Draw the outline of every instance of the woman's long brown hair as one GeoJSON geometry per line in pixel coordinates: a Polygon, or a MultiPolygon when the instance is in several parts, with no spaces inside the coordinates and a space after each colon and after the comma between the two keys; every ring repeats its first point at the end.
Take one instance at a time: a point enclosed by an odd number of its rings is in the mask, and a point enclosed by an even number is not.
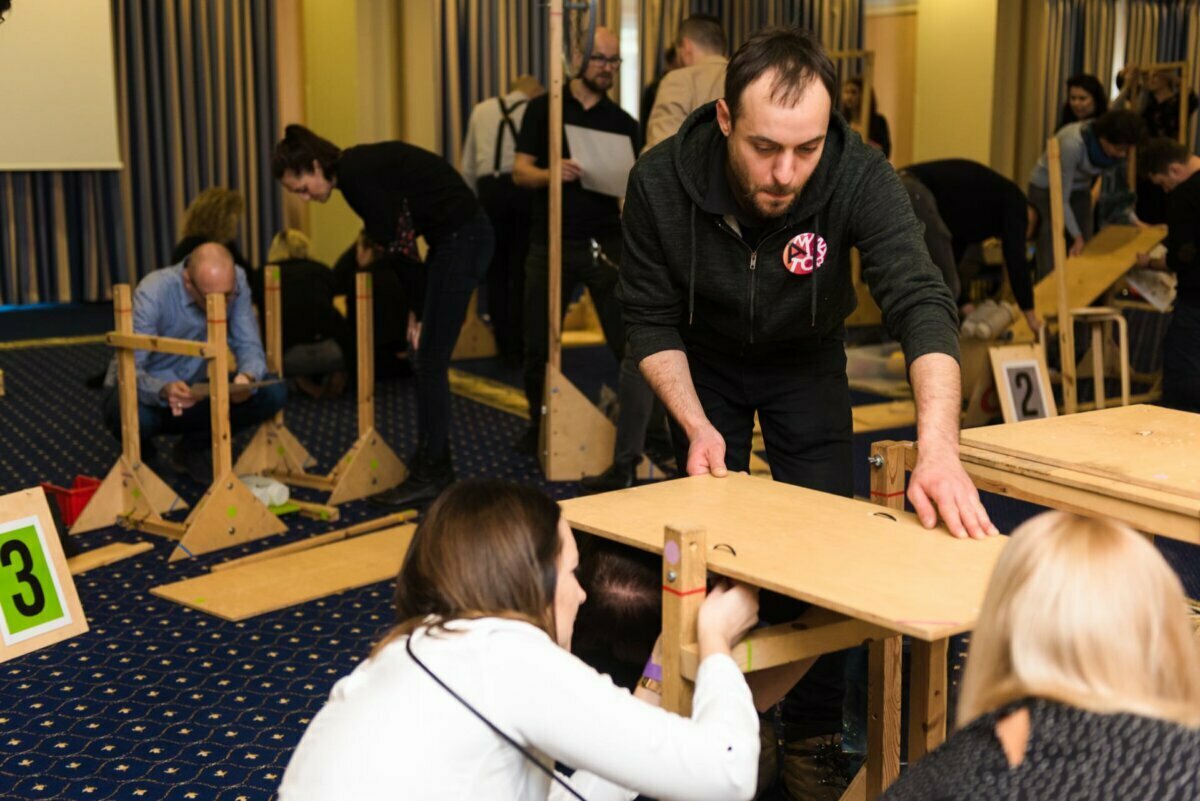
{"type": "Polygon", "coordinates": [[[561,547],[558,526],[560,512],[556,503],[534,488],[493,480],[466,480],[450,486],[428,510],[413,537],[397,579],[395,599],[397,625],[376,645],[375,653],[397,637],[404,636],[434,617],[433,629],[443,629],[448,622],[485,617],[504,617],[531,622],[555,638],[553,604],[557,582],[557,560],[561,547]]]}

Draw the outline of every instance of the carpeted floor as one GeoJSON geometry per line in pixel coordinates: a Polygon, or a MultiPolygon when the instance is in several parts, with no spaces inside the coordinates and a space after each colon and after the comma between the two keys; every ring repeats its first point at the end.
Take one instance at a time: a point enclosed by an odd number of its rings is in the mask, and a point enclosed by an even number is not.
{"type": "MultiPolygon", "coordinates": [[[[272,796],[292,750],[336,679],[348,673],[390,623],[391,588],[387,582],[235,624],[216,619],[149,596],[150,587],[203,572],[212,563],[376,515],[362,502],[345,505],[337,526],[288,517],[287,535],[168,566],[169,542],[158,538],[113,529],[80,536],[85,550],[116,540],[154,542],[154,550],[134,559],[85,574],[76,581],[91,631],[66,642],[0,666],[0,799],[265,799],[272,796]]],[[[84,389],[84,379],[104,368],[110,353],[101,344],[0,351],[9,395],[0,400],[0,494],[46,481],[67,483],[77,474],[102,476],[118,455],[118,445],[99,424],[99,391],[84,389]]],[[[534,459],[514,453],[509,446],[527,424],[520,418],[456,396],[452,445],[459,477],[493,476],[538,485],[558,499],[575,494],[573,484],[545,484],[534,459]]],[[[351,443],[355,430],[355,403],[351,394],[333,402],[294,398],[287,411],[289,425],[326,469],[351,443]]],[[[402,457],[414,447],[416,436],[412,382],[402,380],[377,387],[378,427],[402,457]]],[[[568,351],[567,371],[593,395],[602,382],[615,387],[616,362],[602,349],[568,351]]],[[[1194,595],[1200,592],[1200,562],[1186,545],[1162,545],[1194,595]]],[[[859,494],[867,492],[866,454],[871,440],[914,437],[911,428],[856,437],[855,473],[859,494]]],[[[992,496],[986,502],[1002,529],[1008,530],[1035,509],[992,496]]],[[[515,384],[519,376],[486,364],[457,365],[515,384]]],[[[203,489],[179,476],[167,479],[191,502],[203,489]]]]}

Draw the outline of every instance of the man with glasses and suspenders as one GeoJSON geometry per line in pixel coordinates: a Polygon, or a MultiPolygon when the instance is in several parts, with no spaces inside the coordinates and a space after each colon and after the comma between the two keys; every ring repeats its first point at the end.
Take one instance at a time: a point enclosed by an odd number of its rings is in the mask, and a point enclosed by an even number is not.
{"type": "Polygon", "coordinates": [[[512,177],[514,149],[528,101],[544,94],[545,89],[533,75],[522,75],[511,81],[507,94],[485,100],[474,107],[469,122],[460,162],[460,171],[469,187],[475,192],[492,223],[496,238],[496,245],[487,278],[487,311],[491,319],[501,357],[509,364],[519,364],[523,347],[522,320],[523,296],[523,267],[529,244],[531,192],[514,185],[512,177]]]}

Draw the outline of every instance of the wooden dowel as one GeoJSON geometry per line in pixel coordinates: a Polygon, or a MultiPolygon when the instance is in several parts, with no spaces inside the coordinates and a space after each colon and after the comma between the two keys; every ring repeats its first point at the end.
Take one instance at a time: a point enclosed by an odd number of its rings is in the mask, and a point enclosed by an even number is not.
{"type": "Polygon", "coordinates": [[[413,519],[418,513],[414,510],[405,510],[304,540],[213,565],[211,570],[215,572],[263,560],[298,552],[363,534],[372,532],[413,519]]]}
{"type": "Polygon", "coordinates": [[[358,377],[358,433],[360,437],[369,432],[375,425],[374,390],[374,356],[372,275],[366,272],[359,272],[356,276],[356,317],[358,361],[357,365],[358,377]]]}
{"type": "Polygon", "coordinates": [[[211,358],[212,354],[206,343],[189,340],[132,333],[132,326],[130,332],[111,332],[106,335],[106,345],[127,350],[142,350],[180,355],[197,358],[211,358]]]}
{"type": "Polygon", "coordinates": [[[1064,196],[1062,178],[1060,147],[1056,136],[1048,140],[1048,165],[1051,218],[1050,222],[1053,247],[1053,263],[1056,286],[1062,386],[1065,413],[1072,414],[1077,411],[1075,347],[1073,318],[1070,312],[1067,277],[1067,253],[1064,235],[1065,218],[1064,203],[1068,200],[1064,196]]]}
{"type": "MultiPolygon", "coordinates": [[[[135,355],[133,350],[123,348],[117,353],[118,371],[118,399],[120,408],[123,456],[131,467],[141,464],[139,414],[135,355]]],[[[117,333],[122,336],[133,336],[132,292],[129,284],[118,284],[113,287],[114,299],[114,322],[117,333]]]]}
{"type": "Polygon", "coordinates": [[[227,342],[226,298],[223,294],[214,293],[206,296],[208,331],[208,344],[213,355],[209,362],[210,404],[213,474],[214,480],[232,474],[232,440],[230,428],[230,403],[227,342]]]}

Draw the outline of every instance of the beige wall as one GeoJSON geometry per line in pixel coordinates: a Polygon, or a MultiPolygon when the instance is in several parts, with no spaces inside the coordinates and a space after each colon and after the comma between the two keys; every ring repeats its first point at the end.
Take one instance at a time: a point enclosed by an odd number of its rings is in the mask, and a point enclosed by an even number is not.
{"type": "Polygon", "coordinates": [[[916,69],[917,8],[915,4],[867,11],[864,29],[864,48],[875,51],[874,87],[879,111],[888,120],[892,141],[891,162],[898,168],[913,163],[914,93],[916,69]]]}
{"type": "Polygon", "coordinates": [[[402,101],[400,112],[400,139],[436,152],[439,145],[438,122],[440,118],[438,88],[443,80],[436,57],[436,48],[440,33],[435,0],[402,0],[400,11],[400,51],[399,90],[402,101]]]}
{"type": "Polygon", "coordinates": [[[917,161],[956,157],[968,158],[987,164],[991,162],[996,69],[998,5],[1005,0],[920,0],[917,21],[916,87],[913,158],[917,161]]]}

